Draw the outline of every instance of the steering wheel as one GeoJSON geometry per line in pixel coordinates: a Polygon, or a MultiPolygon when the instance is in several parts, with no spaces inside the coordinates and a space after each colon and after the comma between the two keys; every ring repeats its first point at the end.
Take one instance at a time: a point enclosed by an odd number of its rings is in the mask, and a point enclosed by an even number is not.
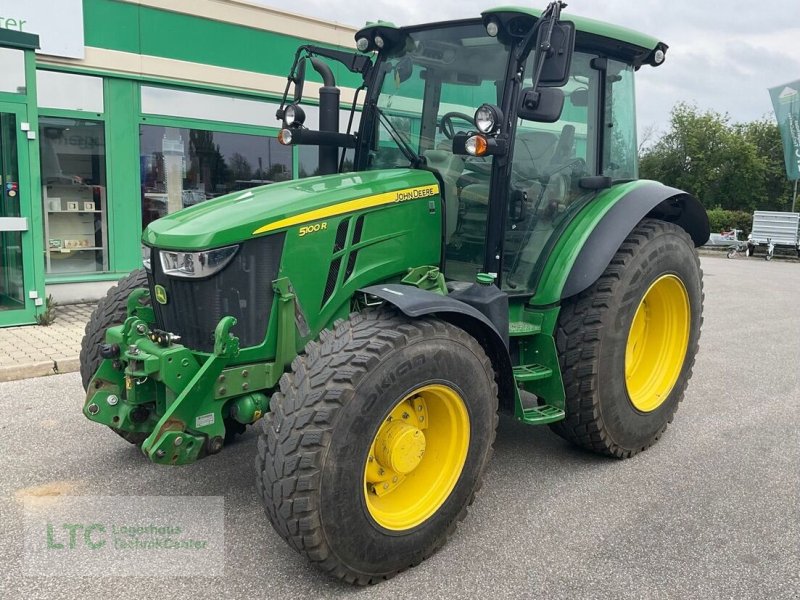
{"type": "Polygon", "coordinates": [[[455,135],[455,130],[453,126],[452,119],[457,118],[465,121],[474,127],[473,117],[459,112],[448,112],[441,117],[440,124],[440,131],[449,139],[453,139],[455,135]]]}

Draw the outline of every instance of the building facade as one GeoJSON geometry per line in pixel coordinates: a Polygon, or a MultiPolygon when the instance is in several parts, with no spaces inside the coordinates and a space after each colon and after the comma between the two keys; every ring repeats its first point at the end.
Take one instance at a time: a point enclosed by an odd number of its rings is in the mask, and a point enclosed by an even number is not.
{"type": "MultiPolygon", "coordinates": [[[[317,156],[313,148],[284,147],[277,142],[278,123],[275,114],[297,47],[305,43],[352,49],[355,29],[236,0],[63,0],[59,3],[31,0],[25,3],[1,3],[0,32],[0,154],[2,161],[2,206],[0,212],[0,326],[32,323],[45,306],[48,294],[59,302],[98,299],[116,280],[141,265],[141,232],[148,223],[163,215],[232,191],[315,173],[317,156]]],[[[358,81],[341,67],[335,71],[345,109],[358,81]]],[[[307,124],[315,127],[316,74],[309,71],[307,124]]]]}

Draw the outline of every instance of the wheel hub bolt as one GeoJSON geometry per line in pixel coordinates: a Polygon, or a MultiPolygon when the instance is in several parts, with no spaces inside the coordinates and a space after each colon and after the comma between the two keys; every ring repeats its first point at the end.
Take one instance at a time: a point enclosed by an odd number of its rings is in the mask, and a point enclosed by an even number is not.
{"type": "Polygon", "coordinates": [[[181,446],[183,442],[183,438],[180,436],[179,436],[174,440],[174,444],[176,447],[181,446]]]}
{"type": "Polygon", "coordinates": [[[113,406],[117,405],[119,400],[118,396],[112,394],[108,396],[107,396],[106,400],[108,405],[113,406]]]}
{"type": "Polygon", "coordinates": [[[91,415],[96,415],[99,411],[100,409],[98,405],[94,403],[93,403],[89,405],[87,409],[88,411],[91,415]]]}

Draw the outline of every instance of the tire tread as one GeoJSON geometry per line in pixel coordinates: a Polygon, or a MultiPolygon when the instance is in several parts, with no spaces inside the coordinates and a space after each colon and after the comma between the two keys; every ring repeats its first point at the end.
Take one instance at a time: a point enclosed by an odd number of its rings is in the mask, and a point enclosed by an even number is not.
{"type": "MultiPolygon", "coordinates": [[[[676,225],[655,219],[643,219],[623,243],[600,278],[586,290],[564,302],[560,311],[556,333],[556,340],[566,397],[566,416],[564,420],[551,424],[551,430],[561,437],[587,450],[618,458],[628,458],[652,446],[661,436],[673,419],[675,413],[670,414],[663,427],[640,448],[624,448],[614,442],[599,412],[599,398],[596,392],[601,332],[604,314],[609,310],[612,298],[623,292],[621,286],[622,272],[627,268],[638,249],[654,238],[667,232],[679,235],[690,247],[695,247],[685,231],[676,225]]],[[[691,378],[694,362],[699,345],[696,341],[694,347],[686,350],[691,359],[687,372],[686,383],[691,378]]],[[[694,260],[702,277],[702,271],[697,251],[693,250],[694,260]]],[[[702,303],[704,296],[701,277],[700,327],[702,328],[702,303]]],[[[683,400],[686,385],[683,386],[675,407],[683,400]]]]}
{"type": "MultiPolygon", "coordinates": [[[[315,493],[320,484],[323,456],[332,435],[338,412],[351,397],[359,381],[389,353],[417,339],[448,335],[469,346],[481,359],[486,372],[493,375],[491,363],[477,342],[464,331],[441,321],[429,318],[411,320],[392,310],[383,309],[361,314],[353,314],[347,321],[337,321],[332,329],[321,332],[318,342],[310,342],[303,353],[293,360],[291,370],[280,379],[280,391],[273,395],[269,412],[263,419],[263,430],[259,435],[255,462],[257,491],[263,502],[267,516],[277,532],[296,550],[329,575],[352,584],[367,585],[391,578],[402,570],[378,576],[354,571],[340,561],[326,539],[319,516],[319,508],[315,493]]],[[[490,457],[497,423],[497,388],[492,375],[494,421],[489,447],[475,489],[457,517],[431,549],[407,567],[415,566],[442,546],[459,521],[463,519],[480,486],[485,466],[490,457]]]]}

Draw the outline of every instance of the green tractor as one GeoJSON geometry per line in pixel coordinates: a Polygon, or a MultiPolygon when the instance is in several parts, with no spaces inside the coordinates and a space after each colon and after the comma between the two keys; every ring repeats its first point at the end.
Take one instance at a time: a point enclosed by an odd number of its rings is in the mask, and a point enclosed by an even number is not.
{"type": "Polygon", "coordinates": [[[544,11],[510,7],[487,10],[479,18],[407,27],[372,22],[356,34],[357,53],[305,45],[296,54],[279,112],[281,143],[318,146],[319,176],[236,192],[153,221],[142,236],[148,259],[100,302],[87,327],[81,355],[86,417],[115,431],[157,464],[182,465],[221,451],[231,437],[261,419],[256,458],[256,488],[273,527],[294,548],[332,576],[357,584],[374,583],[419,563],[443,544],[474,499],[491,454],[499,411],[529,425],[548,425],[556,434],[588,450],[618,458],[629,458],[656,442],[671,422],[691,376],[702,323],[702,275],[696,250],[709,236],[708,218],[698,201],[683,191],[638,178],[633,76],[641,66],[662,64],[667,46],[652,37],[589,19],[561,17],[562,2],[552,2],[544,11]],[[340,125],[339,93],[331,66],[363,82],[340,125]],[[319,108],[301,104],[307,64],[320,74],[319,108]],[[304,123],[316,111],[317,130],[304,123]]]}

